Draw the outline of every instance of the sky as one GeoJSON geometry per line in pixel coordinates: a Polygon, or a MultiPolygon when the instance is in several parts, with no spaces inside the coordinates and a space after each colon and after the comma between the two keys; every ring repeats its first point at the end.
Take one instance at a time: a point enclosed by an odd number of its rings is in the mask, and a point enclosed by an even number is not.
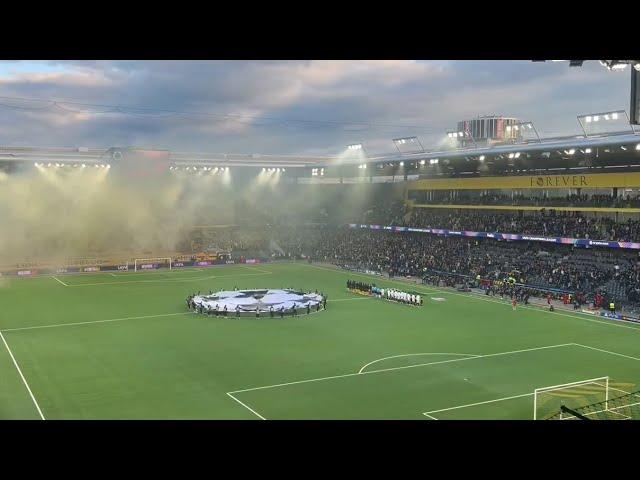
{"type": "Polygon", "coordinates": [[[437,146],[458,121],[491,114],[510,116],[533,122],[543,136],[580,134],[576,115],[629,108],[629,71],[609,72],[596,61],[585,62],[583,68],[570,68],[566,62],[494,61],[344,61],[0,61],[0,98],[0,112],[0,146],[77,147],[100,148],[133,146],[186,152],[339,155],[349,143],[363,143],[368,154],[394,152],[393,138],[416,135],[426,148],[437,146]],[[105,106],[81,106],[76,103],[105,106]]]}

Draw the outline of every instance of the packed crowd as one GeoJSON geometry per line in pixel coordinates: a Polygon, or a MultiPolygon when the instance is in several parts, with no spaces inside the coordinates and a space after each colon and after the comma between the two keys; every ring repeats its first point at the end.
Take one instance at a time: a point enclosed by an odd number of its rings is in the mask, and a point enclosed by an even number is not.
{"type": "Polygon", "coordinates": [[[589,295],[604,291],[617,298],[632,303],[640,303],[640,266],[637,253],[618,250],[583,249],[562,245],[521,242],[506,243],[490,240],[456,238],[412,233],[400,233],[354,229],[343,229],[324,233],[325,238],[316,247],[315,259],[336,264],[353,266],[387,273],[391,276],[431,277],[447,285],[453,286],[462,283],[462,278],[472,281],[478,277],[501,283],[505,278],[514,277],[517,284],[525,284],[544,290],[551,289],[589,295]]]}
{"type": "Polygon", "coordinates": [[[640,208],[640,196],[599,194],[570,194],[563,196],[530,195],[495,193],[474,193],[470,191],[459,191],[454,193],[444,192],[435,195],[430,200],[426,200],[426,192],[416,192],[411,195],[417,203],[429,203],[463,205],[503,205],[526,206],[557,207],[564,206],[574,207],[623,208],[640,208]]]}
{"type": "Polygon", "coordinates": [[[518,213],[501,213],[466,211],[458,211],[452,212],[419,208],[415,208],[405,222],[406,226],[425,228],[440,228],[454,230],[460,230],[524,234],[604,240],[634,242],[640,241],[640,221],[631,219],[617,222],[613,217],[589,217],[577,212],[563,212],[549,211],[518,213]]]}

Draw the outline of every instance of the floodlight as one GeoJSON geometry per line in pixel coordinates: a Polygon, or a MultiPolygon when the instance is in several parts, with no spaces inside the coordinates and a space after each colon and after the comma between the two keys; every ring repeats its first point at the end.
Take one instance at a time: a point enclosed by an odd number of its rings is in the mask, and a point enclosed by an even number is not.
{"type": "Polygon", "coordinates": [[[349,150],[362,150],[363,147],[362,144],[350,144],[352,145],[348,145],[347,148],[349,150]]]}
{"type": "Polygon", "coordinates": [[[480,155],[479,158],[480,161],[484,161],[485,160],[485,156],[484,155],[480,155]]]}
{"type": "Polygon", "coordinates": [[[404,145],[409,147],[414,146],[414,148],[411,152],[424,152],[424,147],[416,136],[409,137],[397,138],[392,140],[398,151],[401,153],[403,152],[400,149],[400,145],[404,145]]]}
{"type": "Polygon", "coordinates": [[[404,166],[404,162],[402,160],[399,164],[400,167],[403,167],[404,166]]]}
{"type": "Polygon", "coordinates": [[[590,154],[592,152],[591,148],[586,148],[584,151],[585,154],[590,154]]]}
{"type": "Polygon", "coordinates": [[[635,150],[640,151],[640,143],[636,145],[635,150]]]}
{"type": "Polygon", "coordinates": [[[420,165],[425,165],[425,163],[426,163],[424,159],[420,161],[420,165]]]}
{"type": "Polygon", "coordinates": [[[508,156],[509,160],[510,159],[514,158],[514,153],[509,153],[508,156]]]}
{"type": "MultiPolygon", "coordinates": [[[[631,123],[625,110],[618,110],[616,111],[602,112],[600,113],[584,115],[579,115],[577,118],[580,125],[586,137],[596,132],[592,131],[588,132],[584,124],[592,124],[598,122],[623,121],[626,119],[631,125],[631,123]]],[[[603,124],[599,130],[603,128],[617,128],[612,124],[608,126],[603,124]]],[[[631,127],[632,132],[634,132],[633,127],[631,127]]],[[[591,127],[595,129],[595,126],[591,127]]]]}
{"type": "Polygon", "coordinates": [[[430,159],[429,163],[431,164],[429,165],[435,165],[439,163],[439,161],[436,157],[436,159],[430,159]]]}
{"type": "Polygon", "coordinates": [[[111,167],[110,163],[109,165],[108,163],[106,166],[107,169],[110,169],[111,167]]]}

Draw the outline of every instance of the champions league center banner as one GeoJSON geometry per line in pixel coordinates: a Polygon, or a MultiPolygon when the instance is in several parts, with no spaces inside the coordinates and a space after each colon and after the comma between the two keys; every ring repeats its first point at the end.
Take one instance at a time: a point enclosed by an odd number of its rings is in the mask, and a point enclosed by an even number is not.
{"type": "Polygon", "coordinates": [[[624,242],[600,240],[581,239],[561,237],[549,237],[520,234],[514,234],[490,232],[457,231],[442,229],[416,228],[408,227],[354,224],[349,224],[349,228],[359,228],[377,230],[384,230],[402,232],[412,232],[434,234],[444,236],[453,236],[479,238],[491,238],[496,240],[517,241],[532,241],[571,245],[584,248],[599,247],[640,250],[640,243],[634,242],[624,242]]]}

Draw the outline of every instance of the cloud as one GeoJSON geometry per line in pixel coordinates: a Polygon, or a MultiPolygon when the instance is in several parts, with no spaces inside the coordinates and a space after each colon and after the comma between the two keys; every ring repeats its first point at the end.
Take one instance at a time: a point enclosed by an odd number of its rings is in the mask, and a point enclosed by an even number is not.
{"type": "Polygon", "coordinates": [[[81,146],[104,147],[132,144],[179,150],[243,153],[339,153],[347,143],[364,141],[372,150],[393,148],[389,138],[402,135],[419,135],[427,146],[460,120],[486,114],[502,114],[534,121],[542,131],[571,134],[576,131],[575,115],[585,112],[625,107],[628,102],[628,75],[607,72],[594,61],[574,70],[565,64],[518,61],[346,61],[322,60],[318,61],[96,61],[0,62],[0,95],[67,100],[89,103],[196,112],[209,112],[220,116],[151,115],[98,114],[84,108],[79,112],[67,112],[62,110],[30,111],[3,108],[0,117],[0,135],[10,144],[53,146],[81,146]],[[277,119],[312,120],[296,122],[277,119]]]}

